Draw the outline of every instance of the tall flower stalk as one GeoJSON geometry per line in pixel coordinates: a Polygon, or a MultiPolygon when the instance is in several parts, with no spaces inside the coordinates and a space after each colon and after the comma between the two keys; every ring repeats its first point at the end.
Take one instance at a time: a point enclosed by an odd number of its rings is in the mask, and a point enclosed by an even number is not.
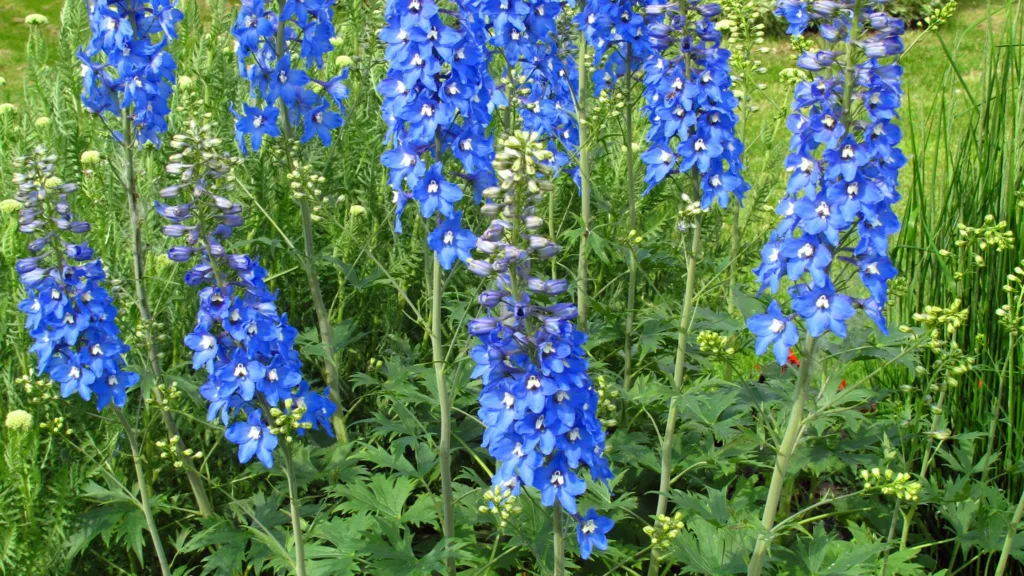
{"type": "Polygon", "coordinates": [[[592,509],[580,516],[576,501],[588,488],[581,471],[588,470],[593,481],[607,483],[613,477],[604,454],[606,435],[595,413],[599,400],[587,373],[589,364],[583,346],[588,336],[571,323],[577,316],[577,307],[555,299],[569,288],[566,280],[537,277],[533,264],[558,254],[558,245],[538,234],[544,222],[537,214],[553,187],[553,155],[536,133],[519,132],[505,140],[495,162],[499,185],[484,191],[483,213],[495,217],[476,245],[483,258],[470,260],[469,269],[480,276],[494,276],[494,286],[478,296],[488,315],[469,321],[469,332],[481,341],[470,352],[476,364],[472,377],[482,380],[479,417],[486,427],[482,445],[501,463],[491,480],[498,494],[517,497],[525,486],[540,490],[542,505],[553,508],[554,574],[564,575],[563,521],[566,513],[576,519],[581,557],[588,559],[594,548],[607,549],[606,535],[614,523],[592,509]]]}
{"type": "MultiPolygon", "coordinates": [[[[389,0],[385,8],[386,25],[379,38],[387,44],[385,55],[390,67],[378,90],[384,99],[383,114],[388,127],[387,142],[390,148],[380,159],[390,172],[388,182],[394,192],[397,231],[402,232],[402,216],[409,202],[416,201],[421,216],[434,226],[425,239],[434,261],[424,272],[429,275],[431,313],[428,327],[440,412],[439,454],[440,458],[443,536],[450,542],[454,537],[454,498],[451,470],[451,400],[446,381],[442,323],[443,285],[442,269],[450,272],[457,261],[468,261],[477,236],[462,226],[462,212],[455,207],[464,197],[463,189],[449,177],[455,173],[473,190],[475,198],[495,181],[491,164],[494,157],[493,140],[485,133],[496,106],[504,102],[488,72],[485,22],[479,13],[460,2],[458,14],[441,10],[433,0],[389,0]],[[449,151],[461,169],[461,173],[444,164],[449,151]]],[[[448,574],[455,575],[456,565],[454,554],[447,559],[448,574]]]]}
{"type": "MultiPolygon", "coordinates": [[[[343,68],[335,75],[324,80],[317,79],[324,71],[324,55],[334,49],[330,41],[335,37],[333,0],[284,0],[276,12],[262,0],[243,0],[232,33],[237,41],[236,54],[240,73],[250,84],[252,105],[243,102],[241,114],[233,109],[236,119],[236,140],[243,153],[258,152],[265,137],[285,136],[284,148],[289,168],[300,166],[291,153],[297,139],[300,146],[317,139],[323,146],[331,146],[334,132],[344,124],[348,69],[343,68]]],[[[329,311],[325,303],[317,273],[313,207],[307,194],[295,194],[300,207],[303,241],[302,262],[317,319],[318,333],[326,354],[324,370],[328,389],[335,404],[341,405],[340,382],[329,311]]],[[[347,444],[348,436],[343,410],[337,410],[332,418],[332,426],[339,441],[347,444]]]]}
{"type": "MultiPolygon", "coordinates": [[[[175,79],[176,62],[167,49],[169,43],[176,38],[176,25],[183,17],[176,1],[156,2],[137,0],[88,0],[91,41],[76,54],[82,64],[83,74],[82,102],[88,111],[115,123],[111,132],[123,150],[123,169],[120,180],[126,191],[131,237],[133,278],[147,356],[154,379],[159,382],[162,372],[154,331],[154,318],[150,307],[145,277],[146,257],[134,147],[150,143],[160,145],[160,135],[166,130],[170,96],[175,79]]],[[[187,462],[186,447],[159,386],[154,386],[152,392],[161,410],[161,417],[169,437],[178,439],[174,447],[179,461],[187,462]]],[[[184,468],[200,514],[206,516],[214,513],[203,480],[193,466],[186,464],[184,468]]]]}
{"type": "Polygon", "coordinates": [[[76,238],[90,231],[90,224],[76,219],[71,209],[70,196],[78,187],[72,183],[62,183],[55,175],[56,156],[50,155],[42,148],[36,148],[30,156],[18,159],[19,169],[14,178],[18,191],[15,198],[22,206],[19,217],[19,230],[30,237],[29,257],[18,260],[16,268],[28,296],[19,303],[19,309],[26,314],[26,328],[34,341],[30,349],[38,358],[37,373],[46,374],[60,385],[61,396],[66,398],[76,394],[86,401],[95,400],[98,411],[110,407],[125,430],[130,446],[140,493],[140,504],[162,574],[169,576],[170,570],[149,499],[149,489],[135,429],[121,411],[127,401],[127,391],[138,383],[139,375],[127,370],[124,358],[130,348],[122,341],[117,323],[117,310],[105,286],[106,272],[87,242],[76,238]]]}
{"type": "Polygon", "coordinates": [[[637,192],[634,174],[634,150],[633,141],[634,125],[632,99],[634,76],[652,52],[646,21],[648,0],[631,0],[625,3],[607,0],[593,0],[583,5],[577,22],[594,51],[593,61],[594,67],[593,83],[595,92],[612,89],[623,79],[625,96],[623,144],[625,149],[628,241],[629,247],[627,303],[624,330],[624,361],[623,386],[627,391],[632,383],[632,347],[637,274],[637,257],[635,244],[637,220],[636,206],[637,192]]]}
{"type": "MultiPolygon", "coordinates": [[[[762,288],[777,293],[784,276],[794,283],[788,289],[794,314],[786,315],[774,299],[766,313],[749,318],[746,324],[756,337],[756,352],[763,355],[770,346],[780,366],[787,362],[790,347],[798,342],[797,318],[803,322],[807,334],[792,411],[778,453],[762,518],[763,529],[772,531],[791,457],[796,449],[805,422],[804,407],[814,366],[816,341],[830,331],[842,339],[848,334],[846,324],[858,307],[886,333],[883,311],[887,300],[888,281],[898,274],[888,256],[889,236],[900,228],[892,206],[898,199],[898,169],[907,161],[898,147],[902,132],[894,123],[901,100],[901,67],[894,61],[902,51],[903,21],[886,15],[883,4],[869,1],[815,3],[812,12],[802,0],[781,0],[775,12],[789,22],[788,34],[801,34],[812,20],[816,20],[826,49],[804,52],[796,64],[814,77],[797,85],[788,127],[794,132],[785,166],[790,173],[787,190],[776,211],[783,218],[762,251],[762,263],[754,272],[762,288]],[[838,291],[832,279],[853,276],[836,270],[840,266],[858,274],[867,297],[855,299],[838,291]]],[[[761,575],[769,542],[763,534],[758,538],[748,569],[749,576],[761,575]]]]}
{"type": "MultiPolygon", "coordinates": [[[[683,391],[688,338],[695,308],[695,293],[704,213],[716,203],[727,208],[731,196],[740,202],[748,187],[741,175],[742,144],[735,134],[737,101],[731,90],[729,51],[721,47],[721,34],[715,29],[715,18],[721,13],[718,4],[680,1],[678,5],[652,6],[648,34],[653,54],[645,63],[645,111],[652,123],[647,135],[651,146],[641,157],[646,166],[647,192],[675,173],[691,180],[696,199],[684,193],[679,230],[690,235],[686,253],[686,279],[678,328],[673,388],[677,396],[683,391]]],[[[672,475],[672,454],[678,407],[675,395],[670,402],[662,447],[658,503],[656,510],[659,525],[664,528],[672,475]]],[[[658,574],[658,552],[655,548],[651,555],[648,574],[658,574]]]]}
{"type": "Polygon", "coordinates": [[[239,463],[248,463],[255,456],[266,468],[272,468],[279,439],[283,437],[284,469],[289,484],[296,573],[305,574],[304,552],[295,475],[290,446],[295,435],[302,436],[309,430],[324,429],[327,434],[333,434],[331,418],[336,409],[328,391],[317,393],[303,377],[301,360],[294,346],[297,331],[277,309],[276,296],[264,283],[268,272],[250,255],[229,253],[224,243],[243,222],[241,206],[228,199],[231,189],[223,180],[231,166],[230,157],[217,153],[220,140],[213,135],[214,125],[190,122],[187,133],[176,135],[171,144],[175,151],[166,170],[179,182],[160,191],[164,200],[184,198],[184,203],[173,205],[157,203],[157,212],[169,222],[163,230],[168,237],[180,239],[180,244],[169,249],[168,256],[173,261],[194,263],[184,278],[186,284],[199,290],[199,309],[194,329],[183,340],[192,353],[192,369],[206,371],[208,378],[198,391],[209,403],[207,417],[209,421],[219,420],[226,427],[225,438],[237,446],[239,463]]]}

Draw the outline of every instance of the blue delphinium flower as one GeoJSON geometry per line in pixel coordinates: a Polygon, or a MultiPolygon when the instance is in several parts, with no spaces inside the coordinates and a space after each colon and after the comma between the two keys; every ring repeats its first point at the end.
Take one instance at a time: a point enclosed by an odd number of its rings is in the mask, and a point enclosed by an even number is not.
{"type": "Polygon", "coordinates": [[[731,195],[741,202],[749,187],[742,176],[741,154],[744,146],[735,133],[738,101],[732,92],[728,50],[721,46],[722,35],[715,29],[715,19],[721,12],[719,5],[692,1],[683,4],[684,13],[674,3],[659,8],[659,18],[652,18],[648,25],[648,39],[651,54],[645,64],[645,111],[651,122],[647,137],[651,148],[640,157],[647,166],[645,178],[648,192],[672,173],[694,172],[700,176],[701,208],[707,211],[714,202],[725,208],[731,195]]]}
{"type": "Polygon", "coordinates": [[[212,125],[191,126],[188,134],[175,136],[171,144],[177,150],[166,170],[180,181],[160,192],[165,201],[184,195],[189,202],[172,206],[158,201],[155,210],[169,222],[164,228],[164,234],[183,243],[168,250],[171,260],[193,263],[185,277],[186,284],[199,290],[199,307],[196,324],[183,341],[192,352],[192,369],[204,369],[209,377],[198,391],[209,403],[207,419],[219,419],[227,428],[224,436],[238,447],[239,462],[246,463],[255,455],[267,468],[273,466],[273,453],[280,435],[322,428],[331,436],[334,432],[329,420],[336,408],[327,391],[315,393],[302,376],[302,363],[294,346],[297,332],[277,309],[276,294],[265,285],[267,271],[249,255],[229,253],[224,243],[243,222],[241,206],[225,197],[231,188],[219,181],[230,169],[230,158],[215,153],[212,125]],[[231,422],[244,412],[244,421],[231,422]]]}
{"type": "Polygon", "coordinates": [[[86,109],[101,116],[107,113],[117,116],[126,109],[134,133],[127,135],[117,132],[119,138],[142,145],[147,142],[160,143],[159,135],[167,129],[168,102],[175,79],[176,63],[167,48],[170,41],[176,39],[176,25],[184,17],[174,1],[87,0],[92,38],[88,44],[76,53],[83,66],[83,86],[82,101],[86,109]]]}
{"type": "Polygon", "coordinates": [[[564,510],[581,521],[580,544],[585,558],[594,545],[603,550],[608,545],[604,535],[612,524],[592,511],[580,519],[576,499],[586,491],[584,468],[595,482],[607,482],[613,477],[604,453],[605,433],[596,413],[598,397],[588,376],[588,359],[583,346],[588,336],[575,328],[576,306],[555,301],[569,287],[565,281],[539,278],[531,273],[533,260],[545,260],[558,252],[558,246],[537,233],[544,222],[536,214],[542,196],[554,187],[549,179],[538,179],[537,172],[549,178],[554,171],[552,154],[536,133],[519,132],[505,141],[506,149],[497,155],[496,164],[502,185],[485,191],[485,213],[502,215],[493,220],[476,245],[483,258],[470,260],[469,269],[482,276],[494,275],[496,285],[481,294],[478,301],[489,313],[468,323],[470,333],[481,340],[470,352],[476,364],[472,377],[481,381],[479,417],[486,427],[482,444],[501,464],[492,479],[492,485],[517,496],[525,485],[540,490],[542,505],[551,506],[558,502],[564,510]],[[512,171],[513,160],[519,164],[520,173],[512,171]]]}
{"type": "Polygon", "coordinates": [[[87,243],[76,238],[90,230],[89,224],[75,219],[70,206],[70,196],[77,188],[75,184],[60,182],[55,176],[54,163],[57,158],[38,147],[29,156],[18,159],[19,171],[13,179],[18,188],[15,199],[22,204],[18,229],[31,238],[28,248],[31,255],[18,261],[15,267],[28,296],[19,303],[19,310],[26,314],[26,328],[34,341],[30,350],[37,355],[37,373],[46,374],[60,385],[61,395],[66,398],[76,393],[87,402],[95,397],[97,409],[101,410],[111,404],[121,408],[126,404],[126,391],[138,382],[140,376],[125,369],[124,356],[130,348],[121,340],[116,322],[117,310],[105,286],[106,275],[103,266],[87,243]]]}
{"type": "Polygon", "coordinates": [[[348,68],[342,68],[326,81],[317,79],[325,70],[324,56],[333,49],[331,41],[335,36],[333,22],[335,0],[284,0],[278,4],[281,12],[274,12],[274,4],[259,0],[242,0],[232,33],[237,42],[236,52],[239,73],[250,83],[250,100],[253,104],[243,103],[244,114],[236,113],[236,140],[242,153],[247,155],[251,148],[245,143],[248,136],[253,153],[259,151],[263,137],[279,137],[285,127],[304,144],[317,138],[325,147],[332,143],[332,133],[343,125],[345,113],[344,101],[349,95],[344,82],[348,77],[348,68]]]}
{"type": "Polygon", "coordinates": [[[594,548],[601,550],[607,550],[608,546],[607,533],[614,527],[614,523],[611,519],[599,515],[595,509],[591,508],[580,520],[577,526],[577,534],[580,545],[581,556],[584,560],[589,559],[594,548]]]}
{"type": "MultiPolygon", "coordinates": [[[[554,164],[559,170],[569,164],[569,156],[565,150],[578,150],[579,137],[576,119],[574,90],[578,83],[578,68],[574,58],[577,50],[572,40],[572,29],[559,28],[567,3],[559,0],[464,0],[465,10],[474,14],[474,18],[490,27],[489,44],[503,55],[506,67],[503,76],[511,80],[509,92],[521,118],[523,129],[538,133],[547,143],[554,156],[554,164]]],[[[577,168],[572,168],[573,177],[578,180],[577,168]]]]}
{"type": "Polygon", "coordinates": [[[477,200],[480,192],[494,183],[492,163],[494,157],[493,140],[486,132],[495,108],[504,102],[487,69],[489,59],[485,46],[488,34],[479,18],[470,9],[449,15],[458,19],[458,30],[444,21],[435,0],[388,0],[385,10],[386,27],[378,35],[386,45],[385,56],[389,65],[388,72],[377,88],[383,99],[382,113],[386,123],[389,148],[381,157],[382,164],[387,168],[396,206],[396,231],[402,231],[402,214],[411,199],[419,203],[421,216],[434,219],[436,227],[429,242],[445,269],[450,269],[456,259],[465,261],[469,256],[469,232],[460,228],[455,204],[463,197],[461,189],[451,178],[457,173],[445,174],[444,157],[449,150],[461,166],[459,177],[472,189],[477,200]]]}
{"type": "MultiPolygon", "coordinates": [[[[793,134],[786,167],[790,174],[785,195],[776,209],[782,219],[762,253],[762,263],[754,271],[761,288],[777,292],[784,275],[796,284],[789,288],[796,317],[802,319],[810,335],[816,337],[830,331],[842,338],[847,334],[846,322],[859,307],[886,333],[883,310],[886,303],[888,282],[898,274],[888,255],[889,237],[901,227],[892,207],[898,200],[898,171],[907,161],[898,146],[902,135],[895,123],[900,105],[902,69],[895,59],[902,51],[903,21],[886,15],[882,2],[816,2],[809,13],[806,3],[782,0],[775,12],[789,22],[791,34],[800,34],[812,21],[817,23],[827,49],[809,51],[798,58],[798,66],[811,73],[810,79],[796,85],[792,110],[787,125],[793,134]],[[833,286],[833,279],[848,276],[836,273],[835,266],[852,266],[864,288],[860,297],[844,294],[851,286],[833,286]]],[[[759,353],[767,347],[766,317],[753,317],[747,324],[757,337],[759,353]]],[[[779,305],[773,301],[768,316],[789,326],[790,319],[782,317],[779,305]]],[[[787,358],[776,345],[776,359],[783,365],[787,358]]]]}
{"type": "Polygon", "coordinates": [[[644,62],[652,52],[647,21],[647,7],[652,4],[651,0],[592,0],[584,4],[576,18],[576,25],[584,32],[588,45],[594,47],[594,67],[593,80],[595,94],[613,88],[627,70],[627,54],[633,58],[629,63],[629,69],[634,72],[642,68],[644,62]]]}

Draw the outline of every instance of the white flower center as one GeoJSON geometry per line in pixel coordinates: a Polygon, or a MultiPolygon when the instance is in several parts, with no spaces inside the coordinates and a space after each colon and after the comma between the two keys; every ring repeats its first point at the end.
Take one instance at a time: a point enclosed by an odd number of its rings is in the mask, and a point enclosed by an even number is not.
{"type": "Polygon", "coordinates": [[[540,380],[535,376],[530,376],[527,382],[527,390],[535,390],[540,388],[541,384],[540,380]]]}
{"type": "Polygon", "coordinates": [[[854,158],[855,154],[852,146],[848,144],[848,145],[844,146],[841,152],[842,159],[847,160],[854,158]]]}
{"type": "Polygon", "coordinates": [[[814,167],[814,163],[808,158],[803,158],[800,163],[799,168],[802,172],[806,173],[810,173],[814,167]]]}
{"type": "Polygon", "coordinates": [[[769,261],[773,263],[777,262],[779,258],[780,254],[780,249],[778,248],[773,248],[770,254],[769,255],[769,261]]]}
{"type": "Polygon", "coordinates": [[[587,520],[580,529],[585,534],[591,534],[595,532],[597,528],[596,523],[592,520],[587,520]]]}
{"type": "Polygon", "coordinates": [[[253,123],[254,127],[258,128],[263,125],[264,120],[262,116],[256,116],[253,121],[253,123]]]}
{"type": "Polygon", "coordinates": [[[201,339],[200,345],[203,349],[208,350],[212,348],[215,343],[215,339],[210,335],[204,335],[201,339]]]}
{"type": "Polygon", "coordinates": [[[668,152],[663,150],[659,158],[660,161],[667,164],[671,162],[673,158],[672,154],[668,152]]]}
{"type": "Polygon", "coordinates": [[[816,212],[819,217],[826,218],[830,216],[830,208],[826,202],[821,202],[817,208],[816,207],[816,212]]]}
{"type": "Polygon", "coordinates": [[[101,346],[98,342],[92,346],[90,350],[90,354],[94,356],[99,356],[103,354],[103,351],[101,346]]]}
{"type": "Polygon", "coordinates": [[[705,140],[698,138],[694,144],[694,150],[697,151],[703,151],[707,150],[707,147],[704,141],[705,140]]]}
{"type": "Polygon", "coordinates": [[[820,309],[825,309],[825,310],[829,309],[830,305],[829,298],[825,295],[820,295],[816,302],[816,307],[820,309]]]}
{"type": "Polygon", "coordinates": [[[554,471],[551,476],[550,482],[552,485],[560,487],[565,484],[565,480],[561,472],[562,471],[554,471]]]}
{"type": "Polygon", "coordinates": [[[878,264],[873,262],[864,267],[864,273],[871,275],[879,274],[878,264]]]}
{"type": "Polygon", "coordinates": [[[81,372],[79,368],[76,366],[72,366],[69,370],[69,377],[72,379],[77,379],[81,376],[81,372]]]}
{"type": "Polygon", "coordinates": [[[443,239],[443,243],[447,245],[451,245],[453,243],[454,239],[454,233],[451,231],[447,231],[444,236],[443,239]]]}
{"type": "Polygon", "coordinates": [[[238,378],[242,377],[246,377],[248,374],[247,368],[242,364],[238,363],[234,370],[234,377],[238,378]]]}
{"type": "Polygon", "coordinates": [[[279,379],[279,377],[277,369],[272,369],[268,371],[267,376],[267,380],[271,382],[277,382],[279,379]]]}
{"type": "Polygon", "coordinates": [[[502,402],[506,407],[506,409],[511,409],[515,402],[515,397],[511,393],[507,392],[504,395],[502,402]]]}
{"type": "Polygon", "coordinates": [[[854,182],[847,185],[847,194],[851,199],[856,196],[859,192],[859,183],[854,182]]]}
{"type": "Polygon", "coordinates": [[[578,428],[574,428],[569,431],[568,437],[571,442],[574,442],[580,439],[581,435],[578,428]]]}
{"type": "Polygon", "coordinates": [[[251,440],[258,440],[261,436],[262,432],[261,427],[257,426],[251,426],[247,436],[251,440]]]}
{"type": "Polygon", "coordinates": [[[769,327],[769,330],[774,333],[781,333],[785,328],[785,323],[777,319],[773,319],[769,327]]]}
{"type": "Polygon", "coordinates": [[[436,194],[439,190],[439,185],[436,180],[432,180],[427,187],[428,193],[432,194],[436,194]]]}
{"type": "Polygon", "coordinates": [[[807,258],[811,257],[814,253],[814,248],[812,244],[806,243],[798,250],[797,255],[802,258],[807,258]]]}
{"type": "Polygon", "coordinates": [[[424,104],[421,109],[421,115],[427,117],[432,117],[434,113],[433,107],[428,104],[424,104]]]}

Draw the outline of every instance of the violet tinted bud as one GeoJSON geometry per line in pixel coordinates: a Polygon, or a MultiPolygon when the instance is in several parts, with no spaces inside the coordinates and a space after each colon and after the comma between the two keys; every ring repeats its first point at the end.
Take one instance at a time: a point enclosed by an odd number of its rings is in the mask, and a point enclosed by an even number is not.
{"type": "Polygon", "coordinates": [[[481,293],[478,297],[478,301],[484,308],[492,308],[498,305],[504,295],[503,291],[493,290],[489,290],[481,293]]]}
{"type": "Polygon", "coordinates": [[[812,6],[811,11],[817,18],[828,19],[832,18],[839,9],[839,5],[835,2],[831,0],[819,0],[814,2],[812,6]]]}
{"type": "Polygon", "coordinates": [[[32,288],[36,287],[41,281],[48,277],[47,271],[42,269],[35,269],[19,275],[22,283],[27,287],[32,288]]]}
{"type": "Polygon", "coordinates": [[[866,55],[871,58],[880,58],[888,56],[893,56],[901,53],[903,49],[902,41],[896,37],[879,40],[868,40],[863,43],[863,49],[866,55]]]}
{"type": "Polygon", "coordinates": [[[571,319],[577,317],[577,307],[571,303],[558,303],[546,308],[547,313],[555,317],[562,319],[571,319]]]}
{"type": "Polygon", "coordinates": [[[169,237],[174,238],[182,237],[189,228],[179,224],[171,224],[163,226],[163,234],[169,237]]]}
{"type": "Polygon", "coordinates": [[[19,275],[38,269],[38,257],[30,257],[17,260],[15,267],[16,271],[19,275]]]}
{"type": "Polygon", "coordinates": [[[488,203],[481,206],[480,211],[485,216],[493,217],[499,214],[503,209],[505,205],[498,203],[488,203]]]}
{"type": "Polygon", "coordinates": [[[538,258],[542,259],[547,259],[552,257],[556,255],[560,250],[559,246],[555,244],[549,244],[544,247],[537,250],[535,254],[538,258]]]}
{"type": "Polygon", "coordinates": [[[478,336],[485,335],[491,332],[497,327],[498,323],[496,319],[491,317],[471,319],[468,323],[469,334],[478,336]]]}
{"type": "Polygon", "coordinates": [[[32,252],[37,252],[41,250],[46,247],[50,240],[50,235],[48,234],[44,236],[33,240],[29,244],[29,250],[32,252]]]}
{"type": "Polygon", "coordinates": [[[493,272],[491,264],[486,261],[471,258],[466,261],[467,269],[472,273],[479,276],[488,276],[493,272]]]}
{"type": "Polygon", "coordinates": [[[65,253],[70,258],[77,261],[82,261],[91,259],[95,252],[85,244],[69,244],[65,246],[65,253]]]}
{"type": "Polygon", "coordinates": [[[835,60],[835,53],[830,51],[818,51],[813,53],[809,52],[805,52],[797,59],[797,65],[805,70],[814,71],[819,71],[832,65],[835,60]]]}
{"type": "Polygon", "coordinates": [[[719,4],[711,3],[706,4],[698,4],[693,8],[697,13],[706,18],[712,18],[719,15],[721,12],[721,8],[719,4]]]}
{"type": "Polygon", "coordinates": [[[525,226],[528,230],[532,230],[538,228],[543,225],[543,219],[537,216],[527,216],[522,219],[525,226]]]}
{"type": "Polygon", "coordinates": [[[550,295],[557,295],[565,292],[568,287],[568,282],[564,279],[556,279],[552,280],[545,281],[544,291],[550,295]]]}
{"type": "Polygon", "coordinates": [[[159,192],[160,197],[167,199],[176,197],[183,186],[181,185],[176,185],[164,188],[159,192]]]}
{"type": "Polygon", "coordinates": [[[495,271],[501,273],[505,273],[508,269],[509,263],[506,258],[496,259],[491,265],[491,268],[495,271]]]}
{"type": "Polygon", "coordinates": [[[186,262],[192,257],[193,249],[188,247],[176,246],[169,249],[167,254],[169,259],[176,262],[186,262]]]}
{"type": "Polygon", "coordinates": [[[534,292],[544,292],[545,288],[545,282],[541,279],[532,276],[527,279],[527,289],[534,292]]]}
{"type": "Polygon", "coordinates": [[[529,246],[531,250],[537,250],[546,246],[551,243],[545,238],[541,236],[531,235],[528,239],[529,246]]]}
{"type": "Polygon", "coordinates": [[[488,255],[493,254],[501,248],[500,244],[481,238],[477,239],[476,249],[481,252],[488,255]]]}
{"type": "Polygon", "coordinates": [[[217,207],[223,210],[230,209],[235,205],[231,201],[226,198],[219,196],[214,195],[213,198],[217,207]]]}
{"type": "Polygon", "coordinates": [[[89,232],[91,228],[91,224],[87,222],[79,221],[74,221],[70,223],[69,230],[74,233],[79,234],[83,234],[89,232]]]}
{"type": "Polygon", "coordinates": [[[845,34],[845,29],[842,29],[832,24],[821,24],[819,27],[819,34],[826,40],[830,42],[839,42],[845,34]]]}

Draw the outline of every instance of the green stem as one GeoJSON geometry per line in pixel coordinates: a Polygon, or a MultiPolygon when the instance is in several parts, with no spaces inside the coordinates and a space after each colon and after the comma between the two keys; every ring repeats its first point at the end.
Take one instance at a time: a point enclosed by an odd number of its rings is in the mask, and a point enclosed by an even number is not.
{"type": "MultiPolygon", "coordinates": [[[[134,143],[132,120],[127,110],[122,111],[124,164],[124,180],[128,202],[131,233],[132,266],[137,305],[142,322],[148,360],[155,385],[160,383],[162,371],[153,331],[153,320],[144,279],[145,273],[145,250],[142,234],[142,224],[133,149],[134,143]]],[[[158,386],[153,385],[152,394],[160,409],[161,418],[169,438],[179,438],[174,447],[179,461],[185,462],[185,472],[201,516],[210,517],[214,512],[201,477],[189,462],[189,458],[182,453],[186,447],[164,397],[158,386]]]]}
{"type": "Polygon", "coordinates": [[[554,549],[553,576],[564,576],[565,572],[565,547],[562,522],[562,507],[560,502],[556,501],[553,510],[553,545],[554,549]]]}
{"type": "Polygon", "coordinates": [[[890,526],[886,540],[886,549],[884,554],[883,563],[880,576],[886,576],[890,551],[890,545],[894,538],[897,522],[901,512],[899,499],[897,500],[894,509],[890,526]]]}
{"type": "Polygon", "coordinates": [[[627,391],[631,388],[632,380],[632,340],[637,274],[637,263],[634,242],[637,223],[633,150],[632,143],[633,133],[632,110],[632,72],[631,68],[632,54],[632,47],[627,42],[626,55],[625,90],[626,94],[624,143],[626,148],[625,162],[627,170],[626,188],[628,201],[628,227],[631,233],[627,237],[629,252],[629,279],[625,325],[624,366],[623,386],[627,391]]]}
{"type": "MultiPolygon", "coordinates": [[[[806,354],[799,373],[796,392],[787,426],[776,460],[762,518],[762,525],[765,530],[770,532],[774,526],[779,504],[789,465],[797,445],[804,420],[804,407],[808,393],[811,368],[814,362],[814,354],[817,343],[817,339],[808,335],[805,344],[806,354]]],[[[762,534],[758,539],[748,567],[748,576],[760,576],[763,569],[769,540],[762,534]]]]}
{"type": "MultiPolygon", "coordinates": [[[[432,282],[431,336],[432,348],[432,357],[437,385],[437,389],[440,406],[440,426],[439,451],[441,471],[443,512],[442,519],[443,536],[450,541],[454,536],[454,505],[451,470],[451,405],[446,383],[442,339],[442,283],[440,263],[435,254],[433,261],[432,282]]],[[[456,570],[455,557],[449,557],[447,563],[449,576],[454,576],[456,570]]]]}
{"type": "Polygon", "coordinates": [[[581,185],[581,216],[582,232],[580,240],[577,286],[578,329],[585,332],[587,328],[588,312],[587,290],[588,276],[587,260],[588,256],[588,244],[590,232],[591,204],[590,160],[588,136],[589,129],[586,110],[586,104],[588,88],[588,75],[585,71],[587,51],[586,37],[581,33],[579,43],[578,64],[580,68],[577,99],[577,113],[579,144],[579,162],[581,185]]]}
{"type": "MultiPolygon", "coordinates": [[[[935,435],[940,422],[940,418],[946,397],[947,388],[943,384],[937,403],[938,411],[933,416],[920,470],[919,477],[924,482],[933,455],[932,448],[934,443],[935,435]]],[[[901,551],[905,549],[907,544],[911,524],[916,512],[917,506],[916,500],[910,507],[904,518],[904,522],[901,534],[900,549],[901,551]]],[[[955,333],[950,335],[950,342],[954,341],[955,333]]]]}
{"type": "Polygon", "coordinates": [[[140,503],[156,553],[162,576],[170,576],[171,573],[160,537],[157,525],[152,510],[149,498],[149,490],[142,464],[142,460],[136,432],[129,422],[120,408],[113,407],[114,412],[124,428],[131,449],[137,481],[139,485],[140,503]]]}
{"type": "MultiPolygon", "coordinates": [[[[687,265],[687,275],[683,306],[678,329],[676,358],[673,379],[673,396],[670,402],[667,421],[662,444],[659,495],[656,511],[657,517],[667,513],[668,495],[671,488],[672,452],[674,433],[678,412],[677,396],[682,392],[685,360],[687,352],[687,341],[692,320],[696,277],[697,257],[700,247],[703,214],[697,216],[693,230],[692,243],[686,257],[687,265]]],[[[657,552],[652,549],[648,572],[648,576],[658,576],[658,561],[657,552]]]]}
{"type": "Polygon", "coordinates": [[[1005,571],[1012,549],[1013,541],[1015,537],[1019,523],[1024,515],[1024,492],[1022,492],[1006,535],[997,566],[995,576],[1002,576],[1005,571]]]}
{"type": "Polygon", "coordinates": [[[290,511],[295,553],[295,570],[297,576],[306,576],[303,534],[301,524],[300,506],[290,445],[285,443],[283,451],[285,463],[285,469],[289,493],[290,511]]]}
{"type": "Polygon", "coordinates": [[[1013,362],[1015,343],[1012,335],[1009,340],[1010,344],[1008,348],[1007,357],[1005,362],[1003,371],[1000,371],[998,378],[998,388],[996,401],[994,405],[992,417],[989,427],[986,451],[982,461],[986,463],[983,470],[981,480],[983,484],[987,483],[991,466],[987,463],[994,450],[996,430],[999,421],[1005,386],[1007,379],[1003,372],[1009,372],[1009,379],[1012,383],[1013,373],[1013,362]]]}
{"type": "MultiPolygon", "coordinates": [[[[347,428],[340,393],[339,377],[329,313],[325,304],[316,269],[316,254],[312,220],[312,210],[307,198],[304,196],[298,199],[300,206],[303,237],[303,266],[307,279],[317,319],[319,336],[326,356],[325,369],[329,395],[332,402],[338,407],[331,418],[333,430],[339,443],[348,443],[347,428]]],[[[290,156],[290,144],[295,141],[294,134],[288,115],[288,109],[282,97],[277,101],[280,108],[286,142],[285,147],[288,164],[286,170],[293,169],[290,156]]],[[[284,35],[285,27],[282,23],[278,28],[275,41],[277,54],[282,55],[286,49],[284,35]]]]}

